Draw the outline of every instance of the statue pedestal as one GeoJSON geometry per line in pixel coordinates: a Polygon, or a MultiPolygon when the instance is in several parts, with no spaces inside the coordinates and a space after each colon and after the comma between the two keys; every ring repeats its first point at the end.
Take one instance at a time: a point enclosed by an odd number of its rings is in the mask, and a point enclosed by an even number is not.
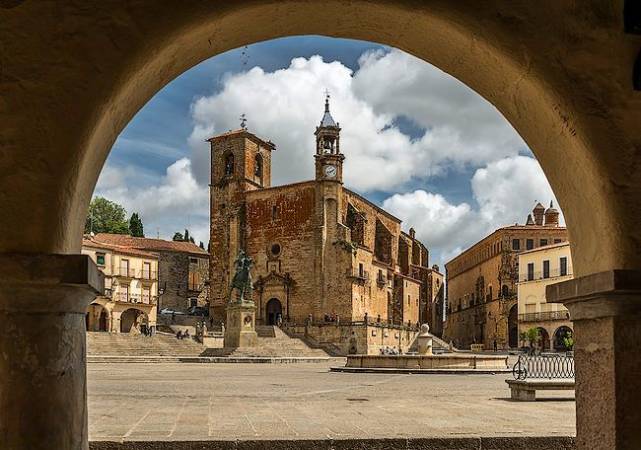
{"type": "Polygon", "coordinates": [[[245,302],[241,303],[230,303],[226,308],[226,325],[224,337],[224,348],[253,347],[257,345],[257,334],[255,330],[255,317],[256,307],[253,302],[245,302]]]}

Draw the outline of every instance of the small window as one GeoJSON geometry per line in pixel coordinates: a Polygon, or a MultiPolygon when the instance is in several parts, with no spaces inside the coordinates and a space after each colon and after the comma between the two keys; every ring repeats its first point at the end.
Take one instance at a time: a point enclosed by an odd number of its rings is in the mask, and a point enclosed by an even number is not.
{"type": "Polygon", "coordinates": [[[560,275],[563,276],[567,275],[568,274],[567,257],[561,257],[559,263],[560,261],[560,275]]]}
{"type": "Polygon", "coordinates": [[[105,264],[105,254],[103,253],[96,253],[96,264],[100,266],[104,266],[105,264]]]}
{"type": "Polygon", "coordinates": [[[359,277],[363,278],[364,276],[364,265],[361,263],[359,263],[359,277]]]}
{"type": "Polygon", "coordinates": [[[534,280],[534,263],[528,263],[527,268],[527,280],[530,281],[534,280]]]}
{"type": "Polygon", "coordinates": [[[526,249],[529,250],[533,249],[534,247],[534,240],[532,239],[527,239],[526,242],[526,249]]]}
{"type": "Polygon", "coordinates": [[[257,177],[262,178],[263,174],[263,159],[261,155],[260,154],[256,154],[255,159],[255,166],[254,175],[257,177]]]}
{"type": "Polygon", "coordinates": [[[279,217],[279,215],[278,206],[274,205],[273,207],[272,205],[272,219],[278,219],[279,217]]]}
{"type": "Polygon", "coordinates": [[[225,158],[225,176],[229,176],[233,175],[234,171],[235,162],[234,161],[234,156],[232,153],[228,153],[225,158]]]}
{"type": "Polygon", "coordinates": [[[563,240],[559,238],[555,238],[554,241],[555,244],[561,243],[562,241],[563,240]]]}
{"type": "Polygon", "coordinates": [[[188,306],[192,307],[196,307],[197,305],[197,298],[190,298],[189,301],[190,305],[188,306]]]}
{"type": "Polygon", "coordinates": [[[512,242],[512,249],[515,250],[520,250],[520,240],[518,239],[513,239],[512,242]]]}
{"type": "Polygon", "coordinates": [[[548,260],[544,260],[543,263],[543,278],[549,278],[550,276],[550,261],[548,260]]]}
{"type": "Polygon", "coordinates": [[[198,261],[197,258],[190,258],[190,263],[195,264],[197,264],[198,261]]]}
{"type": "Polygon", "coordinates": [[[276,243],[275,243],[271,245],[270,251],[273,256],[279,256],[281,252],[281,248],[280,244],[276,243]]]}
{"type": "Polygon", "coordinates": [[[540,246],[544,246],[548,245],[548,240],[546,239],[541,239],[540,242],[540,246]]]}

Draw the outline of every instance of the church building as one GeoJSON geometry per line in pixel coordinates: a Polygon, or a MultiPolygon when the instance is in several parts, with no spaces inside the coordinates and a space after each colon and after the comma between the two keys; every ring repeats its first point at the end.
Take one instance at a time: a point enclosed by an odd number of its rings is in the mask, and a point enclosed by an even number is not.
{"type": "Polygon", "coordinates": [[[271,163],[275,145],[254,135],[244,128],[211,137],[211,171],[210,300],[211,314],[216,322],[224,321],[235,257],[242,248],[255,260],[252,272],[257,324],[274,325],[280,317],[285,322],[302,324],[308,321],[337,320],[345,324],[362,321],[415,326],[419,322],[435,318],[433,299],[438,297],[432,286],[442,286],[442,275],[428,264],[428,248],[416,239],[414,230],[404,233],[399,219],[343,185],[343,165],[345,157],[341,150],[340,127],[330,114],[329,99],[326,98],[324,116],[315,131],[315,179],[276,187],[271,186],[271,163]]]}

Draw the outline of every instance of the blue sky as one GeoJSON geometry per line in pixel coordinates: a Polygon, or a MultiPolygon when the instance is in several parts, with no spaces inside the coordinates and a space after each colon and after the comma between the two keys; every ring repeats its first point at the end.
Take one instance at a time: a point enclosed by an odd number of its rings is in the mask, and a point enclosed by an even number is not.
{"type": "Polygon", "coordinates": [[[346,155],[346,184],[402,218],[406,229],[412,226],[432,251],[432,260],[440,264],[497,226],[523,221],[536,200],[547,202],[554,197],[542,172],[523,141],[496,109],[468,88],[431,65],[394,49],[367,42],[312,36],[277,39],[236,49],[204,61],[171,82],[144,106],[116,140],[94,193],[122,203],[128,211],[141,213],[147,235],[167,238],[185,227],[206,244],[208,239],[208,154],[204,138],[238,127],[240,113],[247,114],[249,130],[275,142],[273,185],[313,178],[313,128],[322,116],[324,89],[332,93],[332,113],[343,129],[343,151],[346,155]]]}

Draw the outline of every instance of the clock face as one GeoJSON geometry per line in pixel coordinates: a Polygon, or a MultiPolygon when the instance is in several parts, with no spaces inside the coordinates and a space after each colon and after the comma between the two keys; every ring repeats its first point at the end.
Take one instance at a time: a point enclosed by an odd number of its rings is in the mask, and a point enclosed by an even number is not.
{"type": "Polygon", "coordinates": [[[335,166],[331,165],[327,165],[325,166],[324,167],[324,172],[326,176],[330,178],[334,178],[336,176],[337,172],[337,170],[335,166]]]}

